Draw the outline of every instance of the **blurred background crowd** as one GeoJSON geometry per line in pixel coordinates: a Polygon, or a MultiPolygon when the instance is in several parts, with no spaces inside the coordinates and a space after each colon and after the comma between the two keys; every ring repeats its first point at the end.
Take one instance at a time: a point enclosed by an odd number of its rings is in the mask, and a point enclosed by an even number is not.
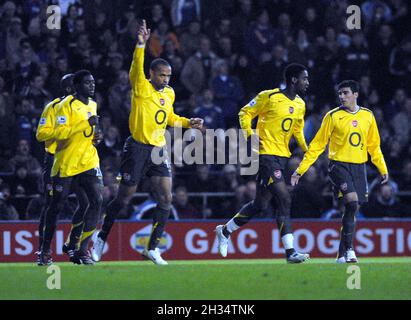
{"type": "MultiPolygon", "coordinates": [[[[367,166],[370,185],[370,202],[361,208],[360,217],[411,217],[411,43],[410,4],[405,0],[368,1],[324,0],[307,1],[289,0],[128,0],[121,1],[95,0],[70,0],[64,1],[28,0],[0,1],[0,220],[37,219],[43,204],[41,178],[44,146],[34,138],[40,114],[45,104],[59,95],[59,80],[62,75],[84,68],[90,70],[96,79],[96,96],[105,139],[98,147],[105,184],[104,197],[106,203],[112,198],[117,186],[117,175],[123,142],[128,135],[128,116],[130,109],[130,89],[128,73],[136,40],[136,31],[140,19],[144,18],[152,32],[146,51],[146,66],[153,58],[160,57],[169,61],[173,69],[171,84],[176,93],[175,112],[186,117],[201,117],[205,119],[205,128],[238,128],[238,110],[262,90],[283,86],[282,72],[287,63],[298,62],[308,66],[311,86],[305,99],[307,108],[304,133],[308,143],[312,140],[325,113],[338,105],[335,93],[335,84],[344,79],[356,79],[361,85],[359,103],[374,112],[380,131],[382,148],[391,174],[391,182],[383,186],[379,185],[378,174],[373,165],[367,166]],[[348,30],[346,26],[347,8],[351,3],[361,6],[361,30],[348,30]],[[47,29],[47,5],[58,4],[62,10],[61,29],[47,29]]],[[[236,165],[183,165],[173,166],[174,182],[173,214],[175,219],[192,218],[229,218],[244,204],[255,196],[256,186],[253,176],[241,176],[236,165]]],[[[327,158],[324,154],[308,172],[293,192],[292,216],[298,218],[336,218],[340,213],[332,198],[327,175],[327,158]]],[[[154,205],[144,180],[138,190],[149,194],[135,196],[121,214],[123,219],[139,219],[148,217],[154,205]]],[[[294,142],[291,146],[294,153],[289,163],[287,179],[297,166],[303,155],[294,142]]],[[[70,218],[76,204],[75,198],[70,198],[61,219],[70,218]]],[[[260,216],[269,219],[275,212],[275,205],[260,216]]],[[[173,141],[173,148],[184,145],[184,141],[173,141]]]]}

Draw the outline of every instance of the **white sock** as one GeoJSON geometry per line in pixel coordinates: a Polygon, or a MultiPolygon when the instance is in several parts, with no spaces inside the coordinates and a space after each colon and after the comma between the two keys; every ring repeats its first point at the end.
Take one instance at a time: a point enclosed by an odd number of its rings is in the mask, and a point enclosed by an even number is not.
{"type": "Polygon", "coordinates": [[[287,233],[289,234],[285,234],[281,239],[282,239],[283,246],[286,250],[294,248],[293,243],[294,238],[292,233],[287,233]]]}
{"type": "Polygon", "coordinates": [[[240,228],[234,221],[234,219],[229,220],[226,224],[227,231],[231,233],[235,231],[240,228]]]}

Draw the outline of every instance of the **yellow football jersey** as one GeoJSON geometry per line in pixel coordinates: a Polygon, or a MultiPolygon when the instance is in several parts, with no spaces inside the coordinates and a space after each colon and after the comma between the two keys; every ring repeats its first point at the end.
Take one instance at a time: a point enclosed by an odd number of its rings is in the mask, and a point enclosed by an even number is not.
{"type": "Polygon", "coordinates": [[[309,168],[323,152],[329,142],[329,159],[342,162],[359,164],[367,162],[369,153],[372,161],[381,174],[387,174],[388,170],[380,147],[380,138],[378,129],[375,118],[372,112],[368,109],[360,107],[358,111],[354,113],[350,112],[344,107],[338,107],[328,112],[325,116],[320,128],[312,142],[310,143],[309,150],[305,153],[304,158],[297,170],[297,174],[304,174],[309,168]]]}
{"type": "Polygon", "coordinates": [[[190,128],[189,119],[174,114],[173,105],[175,98],[174,90],[169,86],[165,87],[163,91],[157,91],[145,76],[144,71],[144,47],[136,46],[129,74],[132,88],[131,106],[131,110],[129,118],[129,127],[132,137],[137,141],[141,143],[160,147],[165,145],[166,141],[164,135],[167,125],[190,128]]]}
{"type": "Polygon", "coordinates": [[[40,118],[36,133],[36,139],[40,142],[45,142],[45,151],[51,154],[54,154],[57,146],[57,144],[54,138],[55,114],[57,109],[57,105],[61,102],[63,98],[58,97],[46,105],[44,108],[40,118]]]}
{"type": "Polygon", "coordinates": [[[304,152],[308,149],[303,133],[305,109],[305,103],[298,95],[292,100],[282,93],[278,87],[277,89],[263,91],[258,94],[256,98],[252,100],[239,111],[239,119],[241,127],[245,132],[247,138],[254,133],[252,127],[252,119],[258,116],[257,128],[260,141],[260,154],[273,155],[285,157],[290,157],[289,142],[293,135],[304,152]]]}
{"type": "Polygon", "coordinates": [[[67,177],[76,175],[99,166],[99,159],[97,151],[92,142],[94,134],[94,127],[90,126],[88,120],[92,115],[96,115],[97,105],[95,101],[89,99],[88,104],[85,104],[71,95],[61,101],[56,112],[56,120],[54,137],[57,142],[57,146],[51,176],[67,177]]]}

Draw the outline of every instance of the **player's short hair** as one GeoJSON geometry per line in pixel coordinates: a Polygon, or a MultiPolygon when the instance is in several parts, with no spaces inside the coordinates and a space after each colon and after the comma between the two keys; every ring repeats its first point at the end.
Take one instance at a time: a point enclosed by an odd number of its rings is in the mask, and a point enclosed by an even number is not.
{"type": "Polygon", "coordinates": [[[294,77],[299,77],[299,76],[302,72],[307,70],[307,69],[304,65],[296,63],[292,63],[288,65],[287,65],[285,69],[284,70],[284,78],[287,84],[291,83],[291,79],[294,77]]]}
{"type": "Polygon", "coordinates": [[[68,73],[70,74],[65,74],[60,80],[60,88],[61,90],[65,90],[68,87],[72,87],[73,85],[74,74],[72,73],[68,73]]]}
{"type": "Polygon", "coordinates": [[[358,82],[354,80],[345,80],[341,82],[337,85],[337,91],[343,88],[350,88],[353,93],[358,93],[360,88],[360,86],[358,82]]]}
{"type": "Polygon", "coordinates": [[[88,70],[82,69],[84,70],[80,70],[74,73],[73,82],[73,83],[75,86],[80,84],[84,77],[92,75],[90,71],[88,70]]]}
{"type": "Polygon", "coordinates": [[[168,67],[172,68],[171,67],[170,63],[165,60],[161,58],[157,58],[153,60],[150,65],[150,70],[157,71],[160,66],[164,66],[168,67]]]}

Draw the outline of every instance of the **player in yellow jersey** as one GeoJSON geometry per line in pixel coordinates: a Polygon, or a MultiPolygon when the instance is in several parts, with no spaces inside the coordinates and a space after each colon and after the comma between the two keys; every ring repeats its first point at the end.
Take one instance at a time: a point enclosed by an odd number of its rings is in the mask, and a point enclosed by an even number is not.
{"type": "Polygon", "coordinates": [[[329,174],[336,196],[342,199],[345,205],[345,210],[342,220],[341,238],[337,263],[354,263],[358,262],[353,246],[353,239],[355,228],[355,216],[360,204],[368,201],[368,189],[366,177],[366,164],[369,153],[372,161],[382,176],[382,183],[387,183],[389,177],[387,167],[380,146],[380,138],[375,118],[372,112],[368,109],[358,106],[357,101],[359,90],[359,84],[352,80],[347,80],[340,83],[337,87],[341,106],[330,111],[326,114],[318,131],[303,159],[291,178],[291,185],[296,185],[301,177],[323,152],[329,143],[329,174]]]}
{"type": "Polygon", "coordinates": [[[93,264],[87,249],[89,240],[95,230],[102,203],[102,191],[103,185],[101,172],[99,168],[99,159],[95,145],[95,128],[98,124],[97,105],[90,97],[94,95],[95,87],[95,80],[88,70],[81,70],[75,73],[73,80],[76,93],[63,99],[59,105],[56,114],[56,123],[54,129],[54,138],[57,142],[56,150],[51,174],[53,183],[53,194],[50,205],[45,214],[44,236],[40,256],[41,263],[47,263],[51,258],[51,252],[50,248],[57,222],[57,218],[73,184],[79,185],[85,191],[89,205],[84,216],[84,221],[79,246],[74,253],[71,261],[80,264],[93,264]]]}
{"type": "Polygon", "coordinates": [[[129,128],[132,135],[126,139],[123,151],[123,156],[120,170],[121,180],[118,192],[115,198],[108,204],[102,230],[98,235],[97,240],[93,245],[92,256],[95,261],[100,261],[106,239],[118,213],[126,204],[131,195],[136,191],[136,187],[143,176],[149,177],[157,205],[153,218],[153,225],[150,237],[144,256],[157,264],[168,264],[160,255],[158,244],[163,232],[170,212],[172,197],[172,185],[170,163],[166,160],[160,164],[153,163],[152,154],[153,148],[157,148],[166,154],[166,142],[164,134],[167,126],[201,128],[203,120],[198,118],[188,119],[174,114],[173,105],[175,98],[174,90],[168,85],[172,72],[170,64],[162,59],[154,59],[150,66],[150,79],[146,78],[144,72],[144,55],[146,43],[150,36],[150,30],[143,19],[138,31],[138,40],[134,53],[129,75],[132,89],[131,103],[132,107],[129,119],[129,128]]]}
{"type": "MultiPolygon", "coordinates": [[[[65,74],[60,81],[60,88],[64,96],[55,99],[46,105],[41,115],[36,133],[37,141],[45,143],[45,153],[43,167],[43,186],[44,190],[45,204],[39,218],[39,226],[38,230],[39,234],[39,247],[37,253],[37,263],[42,266],[42,263],[39,258],[41,249],[41,245],[43,241],[43,234],[45,211],[50,204],[52,195],[52,188],[51,171],[54,160],[54,154],[56,149],[57,143],[54,138],[55,116],[58,105],[64,98],[74,92],[73,80],[74,74],[65,74]]],[[[70,248],[76,243],[80,236],[83,224],[83,217],[88,205],[87,197],[83,189],[74,187],[75,194],[78,200],[78,206],[72,218],[72,228],[68,239],[68,244],[63,246],[63,252],[69,254],[73,252],[70,248]]]]}
{"type": "Polygon", "coordinates": [[[257,194],[255,199],[243,206],[237,214],[224,225],[220,225],[216,227],[219,251],[222,256],[226,256],[230,234],[249,222],[251,218],[266,208],[273,197],[276,202],[277,212],[276,219],[286,253],[287,263],[301,263],[309,258],[308,254],[299,253],[294,249],[291,223],[290,218],[291,198],[284,179],[284,171],[291,153],[289,149],[289,141],[293,135],[301,148],[306,151],[307,147],[303,133],[305,109],[305,103],[299,95],[304,94],[309,85],[308,73],[305,67],[299,64],[290,64],[285,68],[284,75],[286,87],[283,91],[278,88],[261,92],[243,108],[239,111],[239,119],[241,127],[248,138],[255,134],[259,136],[260,147],[259,152],[259,169],[257,177],[257,194]],[[258,116],[257,132],[252,129],[252,120],[258,116]]]}

